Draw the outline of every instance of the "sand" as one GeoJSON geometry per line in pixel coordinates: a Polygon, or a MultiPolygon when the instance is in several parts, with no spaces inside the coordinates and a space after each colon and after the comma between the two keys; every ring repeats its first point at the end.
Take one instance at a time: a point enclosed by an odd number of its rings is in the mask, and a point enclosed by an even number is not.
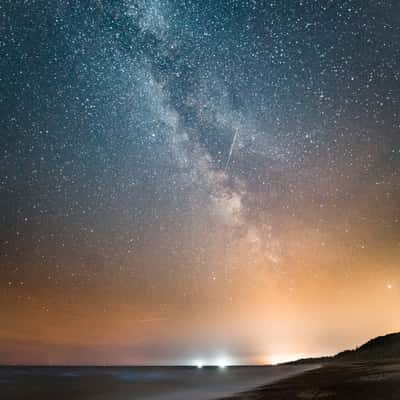
{"type": "Polygon", "coordinates": [[[241,400],[290,400],[294,399],[353,400],[400,400],[400,360],[387,360],[378,362],[346,363],[328,364],[319,369],[306,372],[302,374],[231,397],[230,399],[241,400]]]}

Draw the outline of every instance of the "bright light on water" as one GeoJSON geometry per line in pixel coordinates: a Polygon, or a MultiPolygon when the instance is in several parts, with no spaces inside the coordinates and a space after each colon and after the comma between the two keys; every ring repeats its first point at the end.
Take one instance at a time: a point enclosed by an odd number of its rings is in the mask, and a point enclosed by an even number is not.
{"type": "Polygon", "coordinates": [[[219,358],[215,358],[215,359],[211,361],[212,360],[205,361],[207,360],[201,359],[193,360],[191,364],[199,369],[203,368],[205,366],[212,366],[217,367],[221,369],[223,369],[229,366],[231,362],[231,360],[224,356],[220,356],[219,358]]]}
{"type": "Polygon", "coordinates": [[[217,366],[222,369],[222,368],[226,368],[228,364],[227,360],[224,358],[219,358],[217,362],[217,366]]]}

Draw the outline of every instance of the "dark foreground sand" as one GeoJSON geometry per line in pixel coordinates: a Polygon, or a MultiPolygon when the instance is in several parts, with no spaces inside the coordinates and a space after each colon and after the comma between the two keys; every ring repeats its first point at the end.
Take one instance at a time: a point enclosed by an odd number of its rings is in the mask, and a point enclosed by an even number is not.
{"type": "Polygon", "coordinates": [[[400,360],[390,360],[379,362],[347,363],[325,365],[319,369],[309,371],[299,375],[246,392],[230,398],[237,400],[261,400],[265,399],[272,400],[312,399],[341,400],[400,400],[400,360]]]}

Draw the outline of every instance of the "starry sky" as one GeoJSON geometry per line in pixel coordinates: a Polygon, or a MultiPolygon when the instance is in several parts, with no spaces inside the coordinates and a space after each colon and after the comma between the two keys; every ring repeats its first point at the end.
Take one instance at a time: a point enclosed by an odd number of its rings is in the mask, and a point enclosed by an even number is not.
{"type": "Polygon", "coordinates": [[[357,344],[374,335],[400,330],[400,3],[395,0],[218,0],[51,0],[5,0],[0,5],[0,291],[0,363],[91,364],[189,364],[198,359],[210,364],[218,356],[232,363],[266,363],[306,355],[330,354],[357,344]]]}

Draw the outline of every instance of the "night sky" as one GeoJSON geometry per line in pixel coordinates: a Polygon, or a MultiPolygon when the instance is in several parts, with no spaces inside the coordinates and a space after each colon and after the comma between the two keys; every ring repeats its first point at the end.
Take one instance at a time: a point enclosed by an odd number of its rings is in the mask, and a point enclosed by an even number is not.
{"type": "Polygon", "coordinates": [[[222,357],[231,363],[265,363],[305,355],[329,354],[360,343],[373,336],[400,329],[400,2],[396,0],[313,0],[263,1],[69,0],[36,1],[4,0],[0,4],[0,363],[112,364],[188,364],[200,359],[209,364],[222,357]]]}

